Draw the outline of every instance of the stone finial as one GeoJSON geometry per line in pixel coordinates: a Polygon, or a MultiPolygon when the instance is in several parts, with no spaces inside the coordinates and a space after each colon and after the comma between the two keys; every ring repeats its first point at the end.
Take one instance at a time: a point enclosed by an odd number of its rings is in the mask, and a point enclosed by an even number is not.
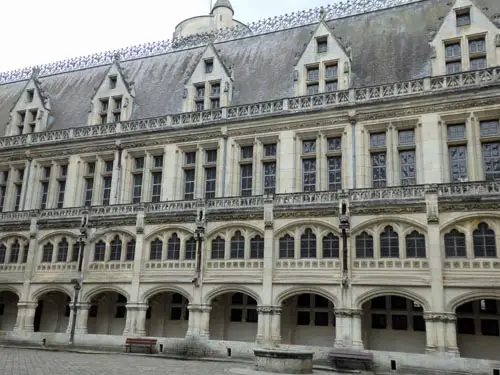
{"type": "Polygon", "coordinates": [[[320,19],[321,21],[325,20],[326,16],[326,12],[323,6],[321,6],[320,9],[319,13],[320,19]]]}
{"type": "Polygon", "coordinates": [[[495,37],[495,39],[496,47],[500,47],[500,34],[497,34],[495,37]]]}
{"type": "Polygon", "coordinates": [[[121,61],[121,57],[120,52],[117,51],[114,53],[113,60],[115,63],[119,63],[121,61]]]}
{"type": "Polygon", "coordinates": [[[31,77],[34,79],[38,79],[40,71],[40,67],[36,66],[35,65],[32,69],[32,73],[31,77]]]}

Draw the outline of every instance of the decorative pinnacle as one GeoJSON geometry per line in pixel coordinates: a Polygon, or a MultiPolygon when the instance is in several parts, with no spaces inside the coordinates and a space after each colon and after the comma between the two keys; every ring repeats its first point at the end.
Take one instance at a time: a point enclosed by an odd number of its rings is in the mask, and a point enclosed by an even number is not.
{"type": "Polygon", "coordinates": [[[119,63],[121,60],[121,56],[119,51],[116,51],[114,54],[113,58],[114,62],[115,62],[119,63]]]}
{"type": "Polygon", "coordinates": [[[40,67],[39,66],[35,66],[32,68],[32,72],[31,77],[35,79],[37,79],[39,76],[40,71],[40,67]]]}
{"type": "Polygon", "coordinates": [[[321,20],[325,20],[326,16],[326,12],[323,6],[321,6],[320,9],[319,13],[320,19],[321,20]]]}

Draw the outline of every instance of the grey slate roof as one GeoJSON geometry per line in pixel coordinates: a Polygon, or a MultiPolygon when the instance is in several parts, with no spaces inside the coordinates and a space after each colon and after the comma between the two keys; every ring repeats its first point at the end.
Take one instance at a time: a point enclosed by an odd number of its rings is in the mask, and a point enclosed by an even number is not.
{"type": "MultiPolygon", "coordinates": [[[[352,57],[353,87],[364,87],[385,83],[415,79],[430,75],[430,53],[429,40],[432,31],[437,31],[442,21],[452,7],[453,3],[441,0],[424,0],[393,8],[327,21],[336,37],[343,43],[351,45],[352,57]]],[[[215,44],[215,48],[227,67],[231,66],[234,73],[233,105],[253,103],[294,96],[294,68],[296,57],[302,53],[317,25],[313,24],[215,44]]],[[[184,84],[207,46],[173,52],[162,55],[120,62],[129,81],[133,81],[136,93],[132,119],[152,117],[181,112],[184,84]]],[[[50,98],[54,120],[49,130],[60,129],[86,125],[91,99],[110,66],[101,66],[39,78],[44,91],[50,98]]],[[[0,135],[4,134],[10,111],[24,88],[26,81],[0,85],[0,135]]],[[[500,2],[496,0],[473,0],[492,19],[500,10],[500,2]]]]}

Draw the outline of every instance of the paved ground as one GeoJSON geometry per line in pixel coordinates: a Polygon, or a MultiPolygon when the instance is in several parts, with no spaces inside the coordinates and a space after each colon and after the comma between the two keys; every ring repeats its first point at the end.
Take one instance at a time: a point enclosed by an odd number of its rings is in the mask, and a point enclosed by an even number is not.
{"type": "Polygon", "coordinates": [[[247,367],[243,364],[189,361],[174,360],[161,358],[138,356],[131,356],[115,354],[87,354],[20,349],[14,348],[0,348],[0,375],[150,375],[154,374],[171,375],[218,375],[235,373],[231,370],[237,367],[247,367]]]}

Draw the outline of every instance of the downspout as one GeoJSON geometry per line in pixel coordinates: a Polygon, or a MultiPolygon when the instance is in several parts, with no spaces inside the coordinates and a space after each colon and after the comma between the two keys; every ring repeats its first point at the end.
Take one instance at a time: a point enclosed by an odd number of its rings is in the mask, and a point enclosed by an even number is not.
{"type": "Polygon", "coordinates": [[[23,196],[21,210],[24,210],[26,202],[27,192],[29,188],[30,172],[32,163],[32,159],[28,159],[28,163],[26,175],[26,180],[25,178],[26,183],[24,187],[25,189],[23,196]]]}
{"type": "Polygon", "coordinates": [[[351,130],[352,136],[351,134],[352,140],[352,166],[353,184],[352,188],[355,189],[357,188],[356,175],[356,169],[357,171],[356,164],[356,124],[357,122],[355,118],[351,118],[351,130]]]}
{"type": "Polygon", "coordinates": [[[227,134],[224,134],[223,137],[224,141],[224,145],[223,152],[224,153],[223,157],[223,161],[222,180],[222,189],[221,196],[225,198],[225,189],[226,179],[227,159],[227,154],[228,138],[227,134]]]}

